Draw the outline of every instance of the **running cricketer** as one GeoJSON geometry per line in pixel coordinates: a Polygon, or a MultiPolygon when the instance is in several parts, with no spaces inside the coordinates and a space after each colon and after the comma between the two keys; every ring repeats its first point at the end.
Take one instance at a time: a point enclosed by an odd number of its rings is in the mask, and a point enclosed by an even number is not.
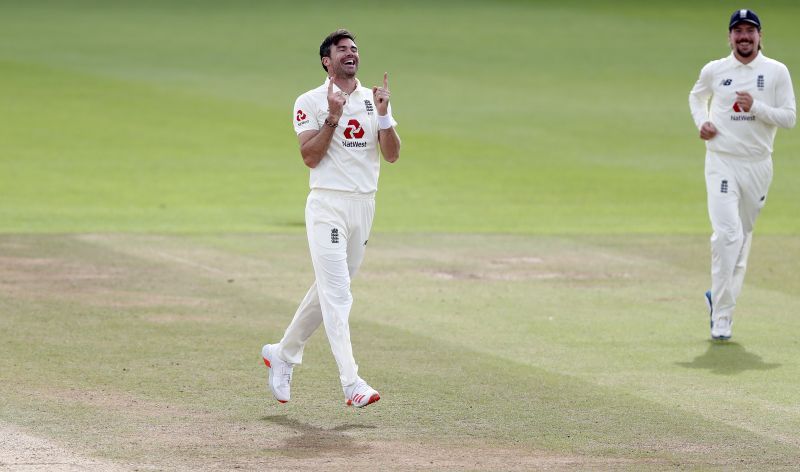
{"type": "Polygon", "coordinates": [[[766,200],[773,174],[772,151],[777,128],[793,128],[796,122],[796,104],[790,75],[785,65],[761,54],[761,22],[753,10],[741,9],[734,12],[730,18],[728,38],[732,52],[729,56],[709,63],[702,68],[699,78],[689,94],[690,109],[701,139],[706,141],[705,173],[708,210],[713,231],[711,238],[711,290],[705,293],[711,319],[711,337],[716,340],[727,340],[731,338],[734,309],[743,284],[755,221],[766,200]]]}
{"type": "Polygon", "coordinates": [[[310,169],[310,190],[305,211],[307,237],[316,280],[306,294],[280,342],[263,346],[262,357],[269,371],[268,385],[275,398],[282,403],[289,401],[293,366],[301,363],[305,344],[316,329],[323,324],[336,362],[347,405],[363,407],[380,400],[380,394],[359,377],[350,339],[349,316],[353,300],[350,284],[363,259],[373,220],[381,154],[390,164],[398,160],[401,144],[391,110],[388,74],[384,74],[382,87],[363,88],[356,76],[361,58],[353,34],[341,28],[325,38],[319,48],[321,63],[328,76],[322,85],[301,95],[295,102],[292,117],[303,161],[310,169]]]}

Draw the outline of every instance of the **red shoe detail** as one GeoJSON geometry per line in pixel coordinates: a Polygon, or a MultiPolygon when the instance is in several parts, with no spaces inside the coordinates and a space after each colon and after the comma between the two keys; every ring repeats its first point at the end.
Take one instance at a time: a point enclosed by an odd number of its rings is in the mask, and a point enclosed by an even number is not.
{"type": "Polygon", "coordinates": [[[271,365],[267,358],[262,358],[265,364],[268,368],[271,368],[271,365]]]}
{"type": "Polygon", "coordinates": [[[286,403],[287,403],[287,401],[281,400],[277,400],[278,402],[283,404],[286,403]]]}
{"type": "MultiPolygon", "coordinates": [[[[358,394],[353,397],[352,401],[350,398],[346,402],[346,406],[353,406],[355,402],[360,402],[364,398],[364,394],[358,394]]],[[[369,405],[380,400],[380,396],[377,392],[376,394],[372,395],[368,401],[364,406],[369,405]]]]}

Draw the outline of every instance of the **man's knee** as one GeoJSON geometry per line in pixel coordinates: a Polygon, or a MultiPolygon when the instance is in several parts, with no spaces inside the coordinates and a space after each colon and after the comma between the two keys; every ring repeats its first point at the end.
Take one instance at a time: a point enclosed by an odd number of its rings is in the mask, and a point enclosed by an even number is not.
{"type": "Polygon", "coordinates": [[[340,306],[347,305],[352,303],[352,297],[349,280],[332,280],[327,283],[324,289],[324,294],[329,303],[340,306]]]}
{"type": "Polygon", "coordinates": [[[741,226],[725,226],[723,227],[715,228],[711,239],[711,243],[727,246],[741,244],[745,238],[741,226]]]}

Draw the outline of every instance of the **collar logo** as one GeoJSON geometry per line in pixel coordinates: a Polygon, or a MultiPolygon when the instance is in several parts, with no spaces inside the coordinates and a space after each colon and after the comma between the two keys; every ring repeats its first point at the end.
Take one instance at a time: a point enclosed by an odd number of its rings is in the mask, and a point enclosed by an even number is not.
{"type": "Polygon", "coordinates": [[[347,139],[360,139],[364,136],[365,132],[360,124],[356,119],[352,119],[348,121],[347,126],[344,131],[344,137],[347,139]]]}
{"type": "Polygon", "coordinates": [[[300,122],[301,121],[305,120],[307,117],[307,115],[300,109],[299,109],[296,114],[296,121],[300,122]]]}

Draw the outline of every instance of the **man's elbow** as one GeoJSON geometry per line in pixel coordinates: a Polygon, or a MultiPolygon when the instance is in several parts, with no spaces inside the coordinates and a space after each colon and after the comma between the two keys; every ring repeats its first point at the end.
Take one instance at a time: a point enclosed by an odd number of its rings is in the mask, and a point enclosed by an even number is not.
{"type": "Polygon", "coordinates": [[[796,124],[796,113],[787,113],[782,116],[775,117],[773,124],[779,128],[788,129],[794,128],[796,124]]]}
{"type": "Polygon", "coordinates": [[[303,159],[304,164],[308,167],[312,169],[316,167],[318,165],[320,161],[312,157],[308,157],[304,156],[303,159]]]}
{"type": "Polygon", "coordinates": [[[304,152],[301,148],[301,156],[303,161],[306,166],[312,169],[316,167],[319,163],[322,160],[310,152],[304,152]]]}

